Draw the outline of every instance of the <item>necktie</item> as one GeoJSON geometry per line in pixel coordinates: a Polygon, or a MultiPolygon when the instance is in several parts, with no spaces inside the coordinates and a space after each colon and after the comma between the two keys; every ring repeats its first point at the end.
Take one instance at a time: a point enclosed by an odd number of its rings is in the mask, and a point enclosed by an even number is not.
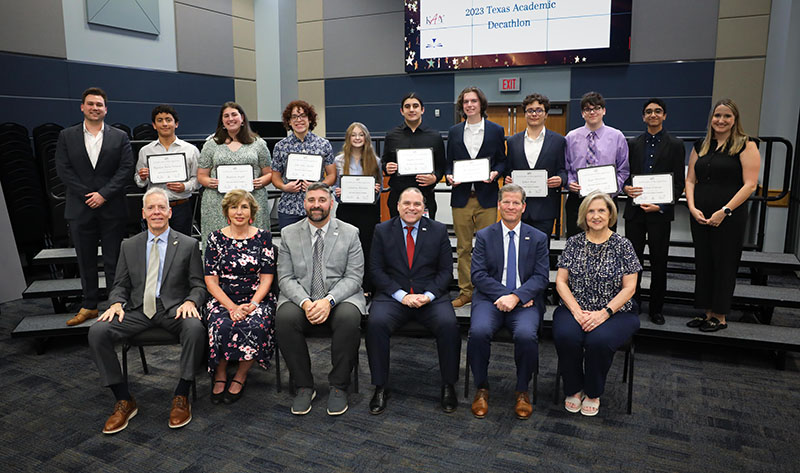
{"type": "Polygon", "coordinates": [[[597,154],[596,143],[595,141],[597,136],[595,131],[593,131],[588,134],[587,139],[587,152],[588,150],[587,159],[587,164],[594,167],[597,163],[597,154]]]}
{"type": "Polygon", "coordinates": [[[313,262],[311,288],[311,299],[315,301],[320,299],[325,296],[325,291],[322,274],[322,260],[324,249],[324,241],[322,233],[322,229],[316,229],[316,240],[313,249],[313,262]]]}
{"type": "Polygon", "coordinates": [[[156,312],[156,292],[158,277],[160,262],[160,254],[158,246],[159,239],[155,238],[152,243],[149,258],[146,276],[145,287],[143,301],[143,312],[148,318],[152,319],[156,312]]]}
{"type": "Polygon", "coordinates": [[[514,290],[516,287],[516,251],[514,239],[515,231],[509,231],[508,235],[509,239],[506,268],[506,287],[510,290],[514,290]]]}
{"type": "MultiPolygon", "coordinates": [[[[407,231],[406,244],[407,257],[409,268],[413,267],[412,266],[415,247],[415,243],[412,236],[412,232],[413,226],[406,226],[407,231]]],[[[413,294],[414,292],[413,287],[410,287],[410,293],[413,294]]]]}

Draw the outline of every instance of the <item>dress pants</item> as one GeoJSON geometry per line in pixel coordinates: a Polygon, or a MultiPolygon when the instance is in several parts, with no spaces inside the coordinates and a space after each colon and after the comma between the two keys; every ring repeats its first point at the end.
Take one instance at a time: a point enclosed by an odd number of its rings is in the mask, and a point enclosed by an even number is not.
{"type": "Polygon", "coordinates": [[[467,350],[467,357],[477,388],[487,387],[488,369],[491,350],[491,340],[493,336],[502,326],[506,326],[512,333],[514,344],[514,355],[517,372],[516,391],[527,391],[530,380],[534,371],[538,365],[538,331],[541,315],[539,310],[534,306],[524,308],[519,305],[513,310],[509,312],[501,312],[489,301],[481,301],[476,303],[473,299],[470,323],[470,327],[467,350]]]}
{"type": "MultiPolygon", "coordinates": [[[[580,205],[584,198],[577,193],[569,192],[565,205],[565,216],[567,231],[567,238],[568,238],[583,231],[577,224],[578,212],[580,205]]],[[[616,223],[609,228],[613,231],[616,231],[617,225],[616,223]]],[[[613,199],[618,208],[616,196],[613,199]]]]}
{"type": "Polygon", "coordinates": [[[284,302],[277,310],[275,321],[277,343],[297,387],[314,388],[314,381],[311,369],[311,362],[305,335],[312,333],[323,335],[331,334],[331,359],[332,367],[328,377],[329,385],[344,390],[349,386],[351,373],[357,357],[360,344],[360,330],[361,314],[356,306],[348,302],[342,302],[333,307],[327,320],[323,324],[314,325],[309,322],[302,308],[291,302],[284,302]]]}
{"type": "Polygon", "coordinates": [[[205,349],[208,342],[207,330],[199,318],[175,318],[177,306],[165,311],[161,299],[157,299],[156,312],[152,319],[147,318],[140,310],[126,310],[121,323],[116,316],[110,322],[98,321],[91,326],[88,335],[88,340],[91,354],[100,372],[100,377],[104,387],[124,382],[114,345],[124,339],[128,338],[153,327],[161,327],[178,336],[181,342],[180,379],[193,380],[200,367],[200,363],[205,360],[205,349]]]}
{"type": "Polygon", "coordinates": [[[435,301],[416,309],[408,307],[396,301],[373,301],[371,305],[366,338],[366,342],[372,381],[374,386],[386,386],[389,376],[390,354],[390,336],[398,329],[412,319],[417,321],[433,333],[436,339],[442,384],[454,384],[458,379],[458,374],[461,346],[461,338],[454,310],[448,297],[441,301],[435,301]]]}
{"type": "Polygon", "coordinates": [[[632,312],[617,312],[605,322],[590,332],[584,332],[569,310],[562,305],[555,309],[553,317],[553,338],[558,356],[559,367],[562,374],[564,393],[568,396],[583,390],[587,397],[596,398],[603,394],[607,375],[612,363],[615,352],[638,330],[640,325],[638,315],[632,312]]]}
{"type": "Polygon", "coordinates": [[[287,226],[297,222],[306,218],[306,215],[296,215],[279,212],[278,213],[279,230],[287,226]]]}
{"type": "Polygon", "coordinates": [[[380,200],[374,204],[368,205],[363,204],[339,203],[336,212],[336,217],[345,222],[356,226],[359,230],[359,238],[364,256],[365,265],[362,286],[364,292],[372,293],[374,289],[371,276],[370,262],[371,246],[375,227],[380,221],[380,200]]]}
{"type": "MultiPolygon", "coordinates": [[[[643,259],[645,243],[649,246],[650,254],[651,279],[649,305],[649,314],[662,313],[666,290],[667,278],[667,263],[670,241],[671,222],[664,219],[662,215],[655,215],[645,214],[645,221],[631,220],[625,220],[625,236],[631,241],[640,263],[645,264],[643,259]]],[[[642,273],[641,270],[638,274],[636,293],[636,302],[641,302],[640,291],[642,273]]]]}
{"type": "Polygon", "coordinates": [[[473,292],[473,286],[471,282],[471,268],[472,240],[476,232],[496,222],[497,218],[497,207],[483,208],[473,194],[468,200],[464,208],[452,207],[453,224],[457,242],[457,251],[458,261],[457,265],[458,275],[458,284],[460,291],[460,295],[471,297],[473,292]]]}
{"type": "Polygon", "coordinates": [[[172,216],[170,219],[170,228],[175,230],[188,236],[192,236],[193,208],[191,199],[187,199],[186,202],[175,205],[171,201],[170,205],[172,210],[172,216]]]}
{"type": "Polygon", "coordinates": [[[97,309],[99,297],[98,269],[97,252],[98,240],[101,244],[107,291],[110,291],[113,286],[116,268],[122,240],[126,235],[126,217],[104,218],[94,212],[87,217],[68,220],[70,232],[76,251],[83,295],[82,307],[88,309],[97,309]]]}

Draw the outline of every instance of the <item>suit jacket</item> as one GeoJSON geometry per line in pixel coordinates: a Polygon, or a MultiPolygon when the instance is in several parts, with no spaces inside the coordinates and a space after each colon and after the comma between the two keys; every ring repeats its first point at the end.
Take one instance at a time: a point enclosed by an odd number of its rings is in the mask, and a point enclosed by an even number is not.
{"type": "MultiPolygon", "coordinates": [[[[160,298],[168,313],[187,300],[193,301],[199,310],[205,301],[207,295],[198,241],[171,228],[168,236],[167,247],[162,274],[160,298]]],[[[109,303],[119,302],[124,304],[126,309],[142,310],[147,268],[146,261],[148,232],[144,231],[123,241],[121,245],[114,286],[109,296],[109,303]]]]}
{"type": "MultiPolygon", "coordinates": [[[[559,176],[562,180],[562,186],[567,184],[567,173],[565,167],[565,157],[566,141],[564,137],[550,130],[546,130],[541,152],[533,169],[546,169],[549,177],[559,176]]],[[[537,198],[531,197],[526,199],[526,208],[523,218],[529,221],[552,219],[558,218],[561,208],[561,188],[550,188],[546,198],[537,198]]],[[[506,175],[511,175],[512,170],[530,170],[524,148],[525,130],[508,138],[508,154],[506,170],[506,175]]]]}
{"type": "MultiPolygon", "coordinates": [[[[336,303],[349,302],[355,305],[362,314],[366,313],[366,303],[361,286],[364,270],[364,257],[356,227],[332,217],[329,226],[324,236],[323,267],[323,279],[326,293],[331,295],[336,303]]],[[[313,267],[313,244],[307,218],[282,228],[280,247],[278,258],[278,281],[280,292],[278,307],[289,300],[299,306],[304,299],[310,298],[313,267]]]]}
{"type": "MultiPolygon", "coordinates": [[[[683,193],[685,182],[685,162],[686,151],[682,140],[672,136],[664,129],[661,142],[655,152],[652,173],[673,173],[673,194],[676,201],[683,193]]],[[[630,175],[624,185],[631,185],[633,175],[642,174],[644,166],[645,140],[646,132],[628,141],[629,151],[630,175]]],[[[628,199],[623,216],[626,220],[639,221],[644,221],[646,214],[639,206],[633,205],[632,199],[628,199]]],[[[662,205],[662,213],[652,212],[650,218],[663,219],[663,221],[672,221],[674,217],[674,205],[662,205]]]]}
{"type": "Polygon", "coordinates": [[[474,286],[473,304],[482,300],[492,303],[500,297],[512,293],[519,297],[521,305],[533,299],[535,307],[543,314],[545,307],[545,291],[549,282],[549,262],[548,237],[542,232],[522,222],[516,242],[518,254],[517,270],[522,285],[510,292],[502,282],[505,260],[502,221],[496,223],[477,232],[471,267],[471,279],[474,286]]]}
{"type": "Polygon", "coordinates": [[[436,297],[432,303],[451,303],[448,286],[453,277],[452,249],[445,225],[425,217],[421,218],[415,244],[415,250],[411,268],[409,268],[405,242],[406,238],[401,218],[397,216],[376,226],[373,238],[371,254],[371,266],[372,276],[376,289],[374,301],[396,301],[392,296],[399,289],[420,294],[429,291],[436,297]]]}
{"type": "Polygon", "coordinates": [[[84,142],[83,123],[61,130],[58,140],[55,157],[57,174],[66,187],[65,219],[87,218],[92,215],[99,215],[104,218],[113,219],[125,219],[128,213],[125,189],[127,184],[132,181],[134,161],[130,143],[127,135],[122,131],[107,125],[103,129],[103,142],[96,166],[92,167],[84,142]],[[92,209],[85,204],[86,199],[85,195],[91,192],[99,192],[107,201],[97,209],[92,209]]]}
{"type": "MultiPolygon", "coordinates": [[[[504,127],[485,119],[483,142],[476,158],[490,158],[490,171],[497,171],[500,177],[504,174],[506,163],[504,127]]],[[[449,129],[448,136],[446,160],[446,174],[452,174],[454,161],[471,159],[468,151],[464,143],[464,130],[466,121],[454,125],[449,129]]],[[[497,204],[498,187],[496,181],[489,184],[482,182],[474,182],[476,196],[482,208],[494,208],[497,204]]],[[[471,183],[463,183],[452,188],[451,197],[451,207],[464,208],[470,196],[471,183]]]]}

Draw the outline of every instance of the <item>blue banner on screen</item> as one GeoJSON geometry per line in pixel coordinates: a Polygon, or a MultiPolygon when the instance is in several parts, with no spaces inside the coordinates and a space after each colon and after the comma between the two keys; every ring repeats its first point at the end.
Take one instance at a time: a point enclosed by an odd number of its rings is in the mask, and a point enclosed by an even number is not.
{"type": "Polygon", "coordinates": [[[535,1],[425,0],[405,0],[405,72],[418,72],[539,65],[566,65],[628,62],[630,58],[631,0],[571,0],[535,1]]]}

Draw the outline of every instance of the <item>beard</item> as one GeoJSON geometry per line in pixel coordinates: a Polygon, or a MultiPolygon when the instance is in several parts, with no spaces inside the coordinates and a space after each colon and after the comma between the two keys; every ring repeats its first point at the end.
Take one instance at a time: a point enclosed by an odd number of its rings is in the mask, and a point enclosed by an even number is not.
{"type": "Polygon", "coordinates": [[[319,222],[325,220],[328,216],[330,212],[330,209],[326,209],[315,207],[308,210],[308,219],[314,222],[319,222]],[[315,214],[316,211],[319,211],[319,213],[315,214]]]}

